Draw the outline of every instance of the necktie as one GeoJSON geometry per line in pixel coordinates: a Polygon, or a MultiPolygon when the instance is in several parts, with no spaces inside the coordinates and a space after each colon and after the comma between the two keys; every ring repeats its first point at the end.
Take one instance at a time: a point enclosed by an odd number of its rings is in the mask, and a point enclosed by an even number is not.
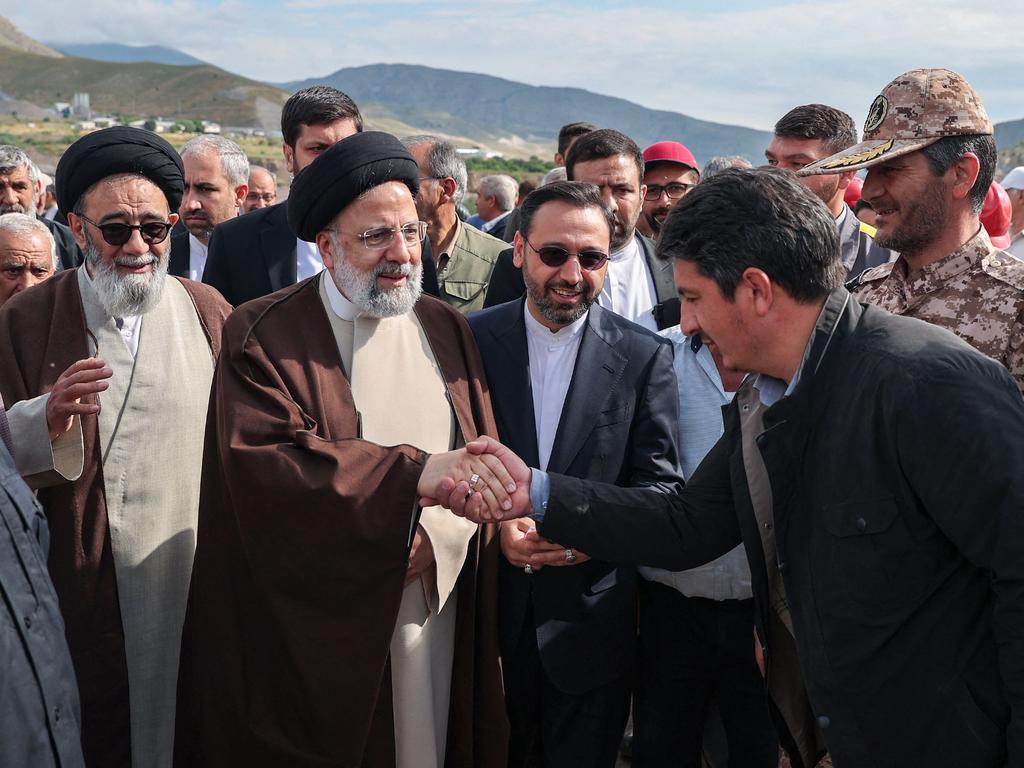
{"type": "Polygon", "coordinates": [[[0,438],[13,458],[14,452],[12,438],[3,400],[0,394],[0,438]]]}

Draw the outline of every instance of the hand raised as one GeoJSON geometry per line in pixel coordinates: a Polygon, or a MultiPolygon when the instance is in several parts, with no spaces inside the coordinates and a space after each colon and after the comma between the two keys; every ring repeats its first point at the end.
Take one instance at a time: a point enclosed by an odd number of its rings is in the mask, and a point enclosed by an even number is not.
{"type": "Polygon", "coordinates": [[[53,440],[71,429],[74,415],[98,414],[100,410],[99,403],[82,403],[81,399],[85,396],[96,394],[107,389],[109,384],[106,380],[112,376],[112,371],[101,358],[87,358],[78,361],[67,368],[56,381],[47,401],[46,416],[50,439],[53,440]]]}

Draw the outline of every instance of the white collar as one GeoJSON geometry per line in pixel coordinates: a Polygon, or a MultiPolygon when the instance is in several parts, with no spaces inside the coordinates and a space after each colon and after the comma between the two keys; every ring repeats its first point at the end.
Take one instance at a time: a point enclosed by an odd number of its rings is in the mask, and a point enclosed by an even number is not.
{"type": "Polygon", "coordinates": [[[610,253],[609,257],[609,261],[614,262],[626,261],[639,255],[640,249],[640,245],[635,234],[622,248],[610,253]]]}
{"type": "Polygon", "coordinates": [[[195,252],[205,256],[208,251],[208,245],[204,245],[195,235],[190,232],[188,237],[190,248],[190,253],[195,252]]]}
{"type": "Polygon", "coordinates": [[[325,288],[328,300],[331,308],[337,316],[346,321],[353,322],[356,318],[362,314],[362,309],[346,298],[340,291],[336,285],[330,271],[325,269],[321,274],[321,278],[325,283],[325,288]]]}
{"type": "Polygon", "coordinates": [[[523,310],[527,333],[538,341],[549,346],[559,346],[573,342],[581,333],[589,316],[589,311],[572,323],[553,332],[547,327],[534,318],[529,309],[524,302],[523,310]]]}

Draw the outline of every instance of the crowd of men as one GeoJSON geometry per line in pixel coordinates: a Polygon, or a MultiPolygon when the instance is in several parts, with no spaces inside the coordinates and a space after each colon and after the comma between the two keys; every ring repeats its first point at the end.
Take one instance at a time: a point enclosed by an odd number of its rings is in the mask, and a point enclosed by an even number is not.
{"type": "Polygon", "coordinates": [[[389,768],[613,766],[625,751],[636,766],[724,766],[833,765],[988,767],[1024,764],[1024,269],[1024,166],[997,182],[993,126],[972,86],[951,70],[922,68],[895,77],[871,104],[861,140],[850,116],[823,103],[796,106],[777,121],[760,169],[734,156],[699,162],[677,136],[641,148],[623,132],[578,121],[561,128],[554,169],[534,188],[497,174],[478,181],[475,217],[466,217],[467,169],[450,140],[365,131],[358,106],[342,91],[319,85],[296,92],[282,108],[283,155],[292,179],[286,202],[277,203],[277,180],[226,137],[200,136],[178,150],[147,130],[116,126],[82,136],[64,152],[50,180],[19,147],[0,145],[0,766],[356,766],[389,768]]]}

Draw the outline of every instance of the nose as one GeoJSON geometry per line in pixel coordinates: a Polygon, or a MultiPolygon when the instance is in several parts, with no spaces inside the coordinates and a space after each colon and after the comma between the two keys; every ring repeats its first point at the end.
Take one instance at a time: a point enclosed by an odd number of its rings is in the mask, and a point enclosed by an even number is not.
{"type": "Polygon", "coordinates": [[[394,234],[394,239],[391,245],[385,252],[385,257],[390,261],[402,264],[409,262],[418,263],[421,245],[418,241],[411,246],[406,242],[401,230],[394,234]]]}
{"type": "Polygon", "coordinates": [[[181,211],[192,211],[200,209],[202,206],[201,201],[195,195],[190,192],[187,192],[183,198],[181,206],[181,211]]]}
{"type": "Polygon", "coordinates": [[[0,203],[5,204],[14,204],[20,202],[13,187],[9,185],[2,185],[0,188],[0,203]]]}
{"type": "Polygon", "coordinates": [[[602,187],[602,197],[607,206],[611,209],[613,213],[617,212],[618,208],[617,202],[615,196],[611,187],[602,187]]]}
{"type": "Polygon", "coordinates": [[[132,230],[130,238],[120,247],[123,252],[129,255],[140,255],[149,252],[152,247],[143,240],[140,230],[132,230]]]}
{"type": "Polygon", "coordinates": [[[568,284],[575,285],[581,281],[582,277],[582,269],[579,262],[578,255],[574,255],[569,257],[559,270],[559,277],[568,284]]]}
{"type": "Polygon", "coordinates": [[[682,301],[680,311],[680,329],[683,334],[690,337],[701,334],[702,329],[693,309],[687,302],[682,301]]]}

